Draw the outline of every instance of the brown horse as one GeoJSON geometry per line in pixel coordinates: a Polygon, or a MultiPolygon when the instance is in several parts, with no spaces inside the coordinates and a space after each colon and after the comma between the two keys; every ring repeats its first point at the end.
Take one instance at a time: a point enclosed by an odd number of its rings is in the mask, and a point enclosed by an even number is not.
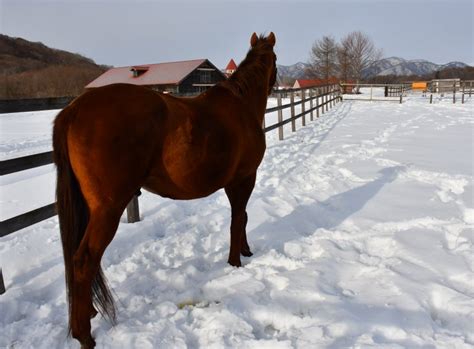
{"type": "Polygon", "coordinates": [[[254,187],[257,169],[263,157],[266,146],[262,125],[267,99],[276,80],[275,36],[259,37],[254,33],[251,38],[251,47],[245,59],[234,74],[226,81],[218,84],[195,98],[179,98],[158,93],[146,88],[125,84],[116,84],[90,90],[76,99],[58,115],[54,123],[53,138],[54,157],[57,168],[57,204],[64,257],[69,309],[69,327],[74,338],[79,340],[84,349],[96,346],[91,334],[90,318],[97,314],[97,309],[114,323],[115,317],[114,303],[100,266],[104,251],[115,235],[122,213],[133,196],[142,187],[163,197],[186,200],[205,197],[223,187],[231,204],[230,250],[228,262],[233,266],[241,266],[240,255],[252,256],[246,237],[247,203],[254,187]]]}

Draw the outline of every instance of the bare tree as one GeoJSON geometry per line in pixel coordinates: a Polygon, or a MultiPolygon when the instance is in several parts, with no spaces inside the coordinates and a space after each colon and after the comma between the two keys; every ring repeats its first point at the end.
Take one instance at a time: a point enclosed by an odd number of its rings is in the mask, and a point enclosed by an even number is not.
{"type": "Polygon", "coordinates": [[[352,70],[351,59],[351,42],[347,36],[342,39],[340,44],[337,47],[337,69],[339,78],[344,82],[348,82],[354,75],[352,70]]]}
{"type": "Polygon", "coordinates": [[[324,36],[319,40],[315,41],[313,45],[310,53],[310,57],[308,73],[313,76],[323,79],[327,81],[336,74],[336,68],[337,45],[333,37],[328,36],[324,36]]]}
{"type": "Polygon", "coordinates": [[[348,34],[342,41],[347,49],[350,59],[350,64],[351,74],[354,79],[358,81],[362,78],[363,71],[372,63],[381,58],[382,51],[376,48],[372,40],[365,34],[359,31],[355,31],[348,34]]]}

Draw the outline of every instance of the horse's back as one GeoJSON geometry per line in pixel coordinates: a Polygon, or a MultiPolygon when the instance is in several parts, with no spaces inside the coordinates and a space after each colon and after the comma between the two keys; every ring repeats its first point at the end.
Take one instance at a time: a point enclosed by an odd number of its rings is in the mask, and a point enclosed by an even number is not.
{"type": "Polygon", "coordinates": [[[160,195],[177,199],[191,199],[206,196],[219,189],[256,171],[265,150],[264,137],[261,126],[248,115],[233,95],[215,88],[197,98],[179,98],[160,94],[146,88],[125,84],[115,84],[89,91],[74,101],[71,106],[74,115],[70,117],[67,138],[71,165],[89,202],[99,205],[104,201],[119,201],[125,204],[138,188],[143,187],[160,195]]]}
{"type": "Polygon", "coordinates": [[[264,135],[260,125],[251,119],[234,95],[227,90],[217,86],[194,98],[186,99],[170,97],[166,100],[170,114],[169,120],[174,126],[170,128],[169,133],[164,140],[162,151],[162,162],[155,162],[155,167],[151,172],[146,184],[149,189],[163,196],[180,199],[192,199],[206,196],[217,190],[243,178],[255,172],[262,158],[265,147],[264,135]]]}

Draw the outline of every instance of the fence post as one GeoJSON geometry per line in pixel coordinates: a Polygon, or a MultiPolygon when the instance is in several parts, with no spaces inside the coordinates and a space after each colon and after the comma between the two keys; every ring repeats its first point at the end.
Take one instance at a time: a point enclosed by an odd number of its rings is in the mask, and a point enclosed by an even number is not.
{"type": "Polygon", "coordinates": [[[325,108],[326,106],[326,111],[329,111],[329,102],[328,104],[329,99],[328,96],[329,92],[329,88],[327,85],[325,89],[326,91],[325,95],[326,99],[326,101],[325,108]]]}
{"type": "Polygon", "coordinates": [[[0,267],[0,295],[5,293],[6,292],[3,276],[2,270],[0,267]]]}
{"type": "Polygon", "coordinates": [[[471,98],[472,86],[472,81],[470,81],[469,98],[470,96],[471,98]]]}
{"type": "Polygon", "coordinates": [[[453,87],[453,104],[455,104],[456,90],[456,82],[454,82],[453,87]]]}
{"type": "Polygon", "coordinates": [[[306,94],[306,90],[301,90],[302,108],[302,125],[303,127],[306,126],[306,122],[305,107],[306,94]]]}
{"type": "Polygon", "coordinates": [[[371,85],[370,88],[370,101],[372,101],[373,93],[373,85],[371,85]]]}
{"type": "Polygon", "coordinates": [[[127,206],[127,217],[128,223],[134,223],[140,221],[139,208],[138,197],[139,196],[135,195],[134,196],[127,206]]]}
{"type": "Polygon", "coordinates": [[[322,90],[321,101],[321,114],[324,114],[325,112],[325,89],[324,87],[320,90],[322,90]]]}
{"type": "Polygon", "coordinates": [[[291,108],[290,106],[291,112],[291,118],[292,118],[291,122],[292,132],[294,132],[296,131],[296,127],[295,120],[293,119],[295,115],[294,100],[294,91],[291,91],[290,98],[291,108]]]}
{"type": "MultiPolygon", "coordinates": [[[[279,140],[283,140],[284,136],[283,131],[283,125],[280,125],[278,129],[279,135],[279,140]]],[[[278,112],[278,123],[281,123],[283,120],[283,113],[282,109],[279,109],[278,112]]],[[[282,103],[282,101],[281,94],[278,94],[277,99],[277,103],[278,107],[281,107],[282,103]]]]}
{"type": "Polygon", "coordinates": [[[314,94],[314,91],[312,88],[309,90],[310,106],[311,111],[310,114],[310,120],[313,121],[314,119],[313,101],[314,94]]]}
{"type": "Polygon", "coordinates": [[[330,88],[330,96],[331,104],[331,108],[333,108],[335,103],[334,100],[334,87],[333,84],[330,88]]]}
{"type": "Polygon", "coordinates": [[[316,90],[316,116],[318,119],[320,115],[319,108],[319,102],[320,94],[320,90],[318,87],[316,90]]]}
{"type": "Polygon", "coordinates": [[[402,98],[403,94],[400,94],[400,104],[402,104],[402,98]]]}
{"type": "Polygon", "coordinates": [[[432,104],[433,99],[433,95],[431,92],[430,97],[430,104],[432,104]]]}

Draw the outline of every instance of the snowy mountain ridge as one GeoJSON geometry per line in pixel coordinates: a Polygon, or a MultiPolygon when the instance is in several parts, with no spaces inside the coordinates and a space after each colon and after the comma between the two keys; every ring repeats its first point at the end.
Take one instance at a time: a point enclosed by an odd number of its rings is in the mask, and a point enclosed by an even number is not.
{"type": "MultiPolygon", "coordinates": [[[[378,60],[371,65],[362,73],[365,78],[376,76],[395,75],[423,75],[430,74],[436,71],[448,68],[461,68],[466,67],[469,65],[462,62],[456,61],[449,62],[445,64],[437,64],[424,59],[418,59],[408,60],[398,57],[389,57],[378,60]]],[[[296,79],[299,79],[307,77],[306,71],[309,67],[309,63],[299,62],[292,65],[277,65],[279,77],[288,77],[296,79]]]]}
{"type": "Polygon", "coordinates": [[[365,77],[393,75],[424,75],[432,73],[436,71],[448,68],[460,68],[468,66],[464,63],[455,61],[444,64],[438,64],[422,59],[407,60],[399,57],[389,57],[376,61],[363,72],[365,77]]]}

